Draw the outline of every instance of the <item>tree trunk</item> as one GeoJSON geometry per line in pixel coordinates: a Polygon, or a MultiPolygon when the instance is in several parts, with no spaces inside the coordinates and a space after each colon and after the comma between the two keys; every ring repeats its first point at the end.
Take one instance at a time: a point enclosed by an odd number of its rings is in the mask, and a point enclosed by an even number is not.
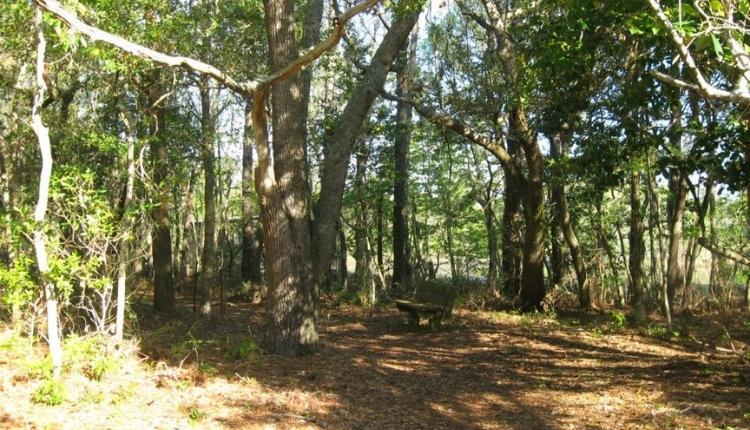
{"type": "Polygon", "coordinates": [[[675,296],[677,291],[684,287],[685,274],[682,262],[682,252],[681,247],[683,228],[683,221],[686,204],[687,185],[685,176],[680,171],[674,170],[670,177],[670,190],[672,195],[672,199],[670,203],[669,230],[669,249],[667,271],[667,300],[666,305],[669,307],[668,312],[673,313],[674,302],[675,296]]]}
{"type": "Polygon", "coordinates": [[[262,282],[260,245],[258,235],[256,235],[257,223],[254,219],[254,212],[252,195],[253,191],[253,146],[252,119],[252,100],[246,100],[245,113],[245,126],[243,140],[242,179],[241,187],[242,193],[242,255],[241,270],[242,280],[251,283],[254,288],[258,288],[262,282]]]}
{"type": "Polygon", "coordinates": [[[200,303],[201,313],[205,315],[211,315],[211,302],[214,284],[216,280],[215,272],[216,246],[216,182],[214,136],[214,124],[211,111],[211,97],[208,78],[203,76],[199,86],[201,102],[201,152],[204,174],[204,195],[203,250],[201,258],[202,276],[201,274],[200,303]]]}
{"type": "Polygon", "coordinates": [[[59,328],[58,305],[55,286],[49,275],[50,270],[48,258],[44,228],[48,202],[49,188],[52,170],[52,157],[49,131],[42,121],[41,111],[46,87],[44,79],[46,43],[42,29],[42,11],[38,6],[35,10],[34,22],[37,38],[36,75],[36,91],[34,95],[31,117],[33,130],[36,135],[41,156],[41,170],[39,178],[38,199],[34,213],[34,222],[33,241],[39,274],[46,302],[47,324],[47,337],[54,377],[59,377],[63,362],[63,354],[60,338],[59,328]]]}
{"type": "Polygon", "coordinates": [[[154,198],[155,202],[151,215],[154,222],[154,230],[152,234],[152,248],[154,295],[153,300],[154,310],[158,312],[170,312],[174,310],[175,294],[172,261],[171,232],[171,193],[168,179],[171,166],[166,138],[166,110],[161,100],[163,89],[161,72],[158,68],[153,74],[153,81],[148,94],[150,106],[154,106],[155,111],[149,124],[150,144],[150,151],[153,161],[154,198]]]}
{"type": "MultiPolygon", "coordinates": [[[[312,278],[309,210],[305,132],[306,125],[305,108],[301,105],[308,95],[302,95],[303,79],[298,75],[272,85],[270,92],[273,127],[273,161],[268,144],[264,101],[267,94],[262,90],[254,95],[253,122],[259,158],[256,186],[260,197],[265,251],[266,275],[269,287],[263,344],[266,349],[280,355],[292,355],[313,351],[318,347],[317,314],[317,290],[312,278]]],[[[289,0],[265,0],[270,70],[274,73],[294,60],[298,52],[296,40],[293,2],[289,0]]]]}
{"type": "Polygon", "coordinates": [[[653,175],[649,174],[648,184],[650,200],[650,210],[652,218],[652,222],[657,226],[659,259],[661,269],[659,287],[659,292],[656,296],[662,295],[664,298],[667,288],[667,279],[664,273],[664,269],[667,265],[667,256],[664,241],[665,234],[661,219],[661,213],[658,192],[655,179],[653,175]]]}
{"type": "Polygon", "coordinates": [[[122,117],[126,126],[127,134],[127,148],[126,159],[127,173],[125,191],[125,195],[122,204],[122,218],[120,221],[120,236],[118,246],[118,252],[117,265],[118,269],[116,310],[115,339],[118,343],[122,341],[124,334],[124,321],[126,301],[126,289],[127,267],[129,259],[129,242],[133,219],[130,213],[130,207],[132,203],[134,191],[135,173],[135,146],[136,132],[134,128],[135,125],[123,113],[122,117]]]}
{"type": "MultiPolygon", "coordinates": [[[[396,134],[394,148],[394,185],[393,238],[393,273],[392,282],[394,290],[409,291],[412,280],[412,269],[409,246],[407,207],[408,207],[409,151],[411,136],[412,106],[402,101],[398,101],[396,110],[397,114],[396,134]]],[[[418,38],[418,26],[415,26],[409,43],[408,58],[398,74],[396,92],[398,97],[410,97],[411,77],[416,67],[416,54],[418,38]]]]}
{"type": "MultiPolygon", "coordinates": [[[[565,180],[562,174],[557,177],[558,181],[552,186],[552,194],[557,210],[557,218],[560,225],[566,242],[570,251],[578,285],[579,305],[582,309],[591,309],[591,297],[586,275],[586,271],[579,242],[571,221],[570,212],[564,186],[565,180]]],[[[557,135],[550,139],[551,144],[550,153],[553,158],[560,159],[567,156],[567,146],[563,141],[564,136],[557,135]]]]}
{"type": "Polygon", "coordinates": [[[317,280],[323,275],[334,250],[335,223],[340,214],[348,165],[354,144],[376,98],[380,93],[388,73],[398,53],[406,41],[420,14],[420,9],[407,15],[400,15],[395,19],[372,58],[371,62],[353,91],[353,95],[341,115],[338,127],[334,133],[321,170],[321,192],[315,208],[315,221],[313,225],[313,234],[315,246],[315,276],[317,280]]]}
{"type": "Polygon", "coordinates": [[[631,294],[630,303],[633,309],[633,316],[635,321],[639,322],[645,320],[645,305],[644,301],[645,281],[645,276],[643,268],[643,264],[645,256],[644,225],[641,206],[640,187],[641,189],[639,172],[631,172],[630,177],[630,204],[631,208],[630,219],[630,231],[629,235],[630,249],[629,263],[631,284],[631,294]]]}
{"type": "Polygon", "coordinates": [[[524,240],[522,273],[521,278],[521,288],[519,296],[522,308],[526,310],[541,310],[545,292],[544,275],[545,243],[544,188],[543,184],[544,174],[544,160],[535,138],[527,122],[525,113],[519,106],[511,109],[509,116],[509,127],[511,138],[518,139],[523,149],[528,169],[527,177],[524,183],[524,215],[526,227],[524,240]]]}

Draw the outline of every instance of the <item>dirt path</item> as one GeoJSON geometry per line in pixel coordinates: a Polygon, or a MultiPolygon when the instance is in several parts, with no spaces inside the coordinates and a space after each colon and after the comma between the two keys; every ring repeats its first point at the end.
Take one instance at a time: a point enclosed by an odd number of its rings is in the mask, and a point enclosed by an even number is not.
{"type": "MultiPolygon", "coordinates": [[[[100,424],[107,428],[320,428],[343,429],[445,429],[690,428],[750,428],[750,377],[747,364],[735,355],[706,348],[702,351],[680,343],[632,333],[605,334],[590,328],[498,313],[461,312],[440,332],[405,326],[403,317],[390,310],[373,316],[351,308],[334,308],[324,313],[320,353],[302,358],[262,357],[252,352],[239,359],[235,356],[250,335],[248,327],[257,326],[261,309],[250,306],[231,306],[232,316],[222,322],[196,321],[189,323],[152,321],[153,327],[145,327],[143,349],[152,357],[138,370],[130,370],[136,395],[114,404],[103,401],[91,406],[70,401],[55,407],[40,406],[18,398],[0,417],[15,426],[56,425],[78,429],[100,424]]],[[[4,384],[4,392],[15,399],[22,390],[23,384],[4,384]]]]}

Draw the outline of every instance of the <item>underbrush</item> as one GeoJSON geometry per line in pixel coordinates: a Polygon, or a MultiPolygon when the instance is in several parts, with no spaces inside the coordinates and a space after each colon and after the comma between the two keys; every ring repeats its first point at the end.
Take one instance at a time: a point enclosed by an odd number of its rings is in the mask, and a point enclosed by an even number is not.
{"type": "Polygon", "coordinates": [[[12,329],[3,328],[0,343],[0,357],[7,365],[2,370],[4,383],[25,384],[33,388],[30,398],[31,402],[51,406],[55,406],[67,402],[73,403],[94,401],[96,403],[107,400],[114,401],[123,396],[123,385],[128,383],[127,375],[132,374],[132,369],[139,366],[134,345],[126,343],[116,347],[111,342],[109,338],[97,335],[68,337],[63,344],[64,361],[58,378],[54,377],[52,363],[43,346],[12,329]]]}

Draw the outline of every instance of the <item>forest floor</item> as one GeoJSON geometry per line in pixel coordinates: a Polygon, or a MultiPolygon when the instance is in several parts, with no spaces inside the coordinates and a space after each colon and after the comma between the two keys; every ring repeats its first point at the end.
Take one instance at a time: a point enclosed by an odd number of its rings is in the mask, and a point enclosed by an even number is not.
{"type": "MultiPolygon", "coordinates": [[[[311,356],[292,358],[263,355],[256,349],[251,332],[260,325],[261,306],[229,303],[225,318],[205,319],[193,318],[185,302],[182,318],[161,320],[151,316],[140,320],[138,341],[101,363],[92,358],[69,363],[59,405],[43,405],[56,396],[39,388],[44,384],[27,352],[25,360],[13,346],[12,330],[3,328],[0,347],[0,428],[143,429],[207,428],[454,429],[497,429],[750,428],[750,316],[690,316],[676,322],[681,335],[674,337],[658,321],[639,329],[626,328],[616,313],[518,315],[511,312],[459,311],[435,334],[427,326],[412,327],[392,308],[374,312],[351,306],[326,306],[321,315],[321,351],[311,356]]],[[[85,349],[81,340],[68,342],[71,357],[85,349]]]]}

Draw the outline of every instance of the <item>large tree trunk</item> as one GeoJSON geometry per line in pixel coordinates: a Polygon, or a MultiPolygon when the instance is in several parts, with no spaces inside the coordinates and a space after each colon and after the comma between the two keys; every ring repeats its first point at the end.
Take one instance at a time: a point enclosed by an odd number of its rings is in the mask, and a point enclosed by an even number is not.
{"type": "MultiPolygon", "coordinates": [[[[257,129],[256,134],[260,165],[256,179],[256,186],[260,197],[265,251],[266,275],[269,287],[263,344],[266,349],[280,355],[291,355],[315,350],[318,344],[316,289],[312,278],[307,171],[305,132],[306,120],[302,103],[308,97],[303,94],[303,79],[299,76],[293,76],[272,86],[270,93],[273,127],[273,161],[268,147],[266,118],[262,102],[266,93],[256,93],[253,109],[253,126],[257,129]]],[[[289,0],[265,0],[267,33],[269,42],[269,64],[272,72],[277,71],[294,60],[298,51],[296,40],[293,2],[289,0]]]]}
{"type": "MultiPolygon", "coordinates": [[[[392,283],[395,290],[408,291],[411,284],[412,272],[409,245],[407,209],[408,205],[409,149],[411,137],[412,106],[400,100],[397,104],[397,126],[394,148],[394,189],[393,234],[393,272],[392,283]]],[[[396,91],[398,97],[410,97],[411,76],[416,66],[416,53],[418,38],[418,25],[412,33],[409,45],[408,58],[404,66],[398,74],[396,91]]]]}
{"type": "Polygon", "coordinates": [[[153,302],[154,310],[158,312],[170,312],[174,310],[175,297],[172,259],[170,211],[172,202],[168,178],[171,165],[169,158],[168,143],[166,139],[166,110],[161,99],[164,88],[160,69],[153,73],[153,82],[149,89],[148,97],[151,106],[157,105],[149,123],[150,145],[150,152],[153,159],[154,205],[151,214],[154,224],[154,230],[152,234],[152,263],[154,291],[153,302]]]}
{"type": "Polygon", "coordinates": [[[252,195],[253,191],[253,134],[251,129],[252,125],[252,100],[246,100],[245,117],[245,126],[243,140],[242,179],[241,187],[242,193],[242,254],[241,269],[242,281],[253,283],[253,288],[258,288],[262,282],[261,263],[261,256],[259,238],[256,233],[257,223],[254,219],[254,212],[252,195]]]}
{"type": "Polygon", "coordinates": [[[524,189],[524,217],[526,226],[523,253],[523,263],[521,279],[521,288],[519,296],[522,308],[526,310],[540,310],[545,294],[544,274],[545,234],[546,228],[544,216],[544,160],[533,133],[528,124],[524,111],[520,107],[511,109],[509,117],[509,128],[511,136],[521,142],[525,157],[528,171],[524,189]]]}
{"type": "Polygon", "coordinates": [[[353,91],[353,95],[341,115],[338,127],[334,133],[322,167],[321,180],[321,192],[315,208],[315,221],[313,225],[313,234],[315,246],[315,278],[320,279],[325,272],[334,250],[335,223],[340,214],[348,166],[353,146],[361,130],[363,122],[367,119],[373,102],[380,92],[393,62],[406,41],[420,14],[418,10],[406,15],[398,16],[391,25],[383,40],[372,58],[371,62],[353,91]]]}
{"type": "Polygon", "coordinates": [[[201,260],[202,273],[201,280],[200,297],[201,313],[208,316],[211,312],[211,301],[215,281],[216,235],[216,200],[215,196],[216,190],[215,155],[214,142],[214,124],[211,112],[211,98],[208,78],[203,76],[199,86],[201,102],[201,152],[204,174],[204,226],[203,249],[201,260]]]}
{"type": "MultiPolygon", "coordinates": [[[[571,221],[570,212],[564,186],[565,179],[561,174],[557,181],[552,187],[552,193],[557,209],[557,217],[563,232],[564,237],[570,251],[578,285],[579,304],[582,309],[589,309],[591,306],[591,297],[587,280],[586,271],[579,242],[571,221]]],[[[561,158],[567,156],[567,146],[563,141],[563,136],[555,136],[550,140],[551,144],[550,153],[553,158],[561,158]]]]}
{"type": "Polygon", "coordinates": [[[645,305],[644,301],[645,281],[645,274],[643,268],[644,256],[645,258],[644,226],[641,206],[640,187],[640,174],[637,172],[631,172],[630,179],[630,204],[631,208],[630,219],[630,231],[629,235],[630,249],[629,265],[630,269],[631,291],[631,298],[630,303],[633,308],[633,316],[636,321],[641,321],[645,319],[645,305]]]}

